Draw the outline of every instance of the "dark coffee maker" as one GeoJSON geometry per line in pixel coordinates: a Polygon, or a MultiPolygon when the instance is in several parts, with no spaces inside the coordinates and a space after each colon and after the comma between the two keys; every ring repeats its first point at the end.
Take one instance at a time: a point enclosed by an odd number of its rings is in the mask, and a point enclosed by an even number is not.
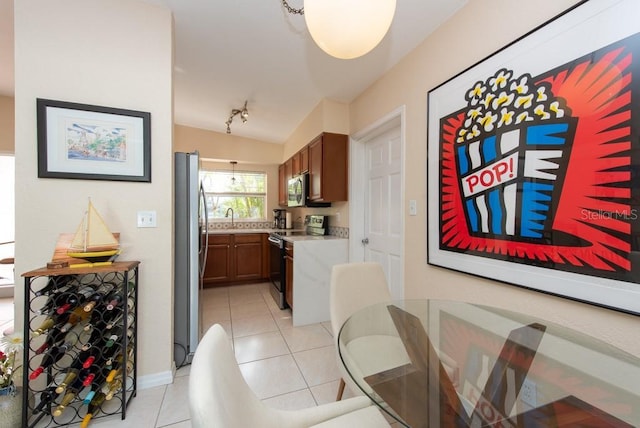
{"type": "Polygon", "coordinates": [[[274,220],[273,227],[277,229],[282,229],[286,228],[286,210],[282,209],[275,209],[273,210],[273,214],[274,220]]]}

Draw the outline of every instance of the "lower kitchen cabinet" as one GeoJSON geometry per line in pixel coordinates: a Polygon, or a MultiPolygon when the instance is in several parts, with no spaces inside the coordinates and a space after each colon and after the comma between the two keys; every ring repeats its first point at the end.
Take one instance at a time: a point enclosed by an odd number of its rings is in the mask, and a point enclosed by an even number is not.
{"type": "Polygon", "coordinates": [[[204,275],[203,280],[205,284],[216,283],[222,283],[230,281],[232,274],[232,265],[231,248],[233,235],[227,234],[223,235],[219,234],[210,234],[208,237],[208,249],[204,275]]]}
{"type": "Polygon", "coordinates": [[[294,307],[292,311],[292,321],[294,327],[328,321],[330,320],[330,284],[331,270],[334,265],[348,262],[348,239],[335,238],[323,240],[296,240],[294,244],[295,258],[292,258],[293,269],[287,268],[287,272],[293,272],[293,285],[292,290],[294,307]]]}
{"type": "Polygon", "coordinates": [[[263,242],[264,234],[237,234],[232,237],[234,237],[234,252],[233,259],[234,263],[233,270],[234,278],[231,280],[243,281],[263,279],[263,242]]]}
{"type": "Polygon", "coordinates": [[[293,281],[294,257],[294,246],[292,242],[285,241],[285,253],[286,251],[285,260],[286,265],[285,270],[286,274],[285,285],[285,299],[288,305],[293,309],[293,288],[294,284],[293,281]]]}
{"type": "Polygon", "coordinates": [[[267,234],[257,233],[239,233],[235,234],[210,234],[209,239],[207,259],[203,281],[205,285],[219,285],[237,282],[245,282],[264,279],[268,277],[265,260],[267,247],[266,242],[267,234]]]}

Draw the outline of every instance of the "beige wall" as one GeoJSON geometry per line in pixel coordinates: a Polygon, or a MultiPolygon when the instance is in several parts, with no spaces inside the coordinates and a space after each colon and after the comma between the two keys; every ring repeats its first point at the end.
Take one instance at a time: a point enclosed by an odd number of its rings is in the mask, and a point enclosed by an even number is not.
{"type": "Polygon", "coordinates": [[[13,97],[4,96],[0,96],[0,154],[14,153],[15,148],[14,139],[15,128],[14,127],[14,101],[13,97]]]}
{"type": "Polygon", "coordinates": [[[281,162],[285,161],[311,141],[322,132],[328,132],[344,134],[349,134],[349,105],[326,99],[323,99],[305,118],[296,128],[288,139],[284,142],[284,152],[281,162]]]}
{"type": "MultiPolygon", "coordinates": [[[[350,134],[349,111],[349,105],[327,99],[323,99],[305,118],[296,128],[290,137],[285,141],[282,162],[288,159],[322,132],[328,132],[344,134],[350,134]]],[[[337,227],[349,227],[349,202],[333,202],[329,208],[286,208],[292,212],[294,222],[301,223],[306,214],[319,214],[329,216],[329,225],[337,227]]]]}
{"type": "MultiPolygon", "coordinates": [[[[22,0],[15,3],[15,118],[16,140],[16,275],[44,266],[51,258],[59,232],[74,232],[81,219],[89,196],[111,230],[120,233],[123,252],[120,260],[141,260],[140,271],[138,340],[139,354],[138,375],[147,378],[146,384],[171,382],[172,360],[172,280],[173,274],[172,237],[172,17],[168,11],[142,2],[126,0],[60,0],[53,2],[34,0],[22,0]],[[152,183],[145,183],[37,178],[36,127],[36,98],[44,98],[151,112],[152,160],[152,183]],[[157,211],[158,228],[136,229],[136,213],[139,209],[157,211]]],[[[23,317],[23,283],[16,281],[16,321],[23,317]]]]}
{"type": "Polygon", "coordinates": [[[236,136],[232,134],[227,134],[180,125],[174,125],[174,152],[185,152],[198,151],[203,159],[226,161],[236,160],[244,163],[277,164],[282,163],[283,145],[275,144],[236,136]]]}
{"type": "Polygon", "coordinates": [[[202,169],[232,169],[229,161],[233,160],[237,161],[236,170],[263,171],[267,174],[267,203],[266,220],[272,220],[272,210],[278,207],[278,166],[282,161],[283,145],[264,142],[206,130],[179,125],[174,125],[174,152],[187,152],[198,151],[203,159],[202,169]]]}
{"type": "Polygon", "coordinates": [[[426,194],[426,103],[429,90],[574,4],[576,0],[564,0],[537,2],[516,2],[509,0],[494,0],[488,8],[485,1],[472,0],[458,13],[388,73],[360,96],[350,106],[351,128],[353,135],[400,106],[406,105],[406,183],[405,200],[417,199],[419,210],[417,216],[409,216],[405,209],[405,294],[407,298],[441,298],[476,302],[495,305],[537,315],[594,335],[640,357],[640,342],[637,338],[638,317],[632,316],[534,292],[503,284],[427,265],[426,194]],[[501,23],[498,25],[478,25],[478,23],[501,23]]]}

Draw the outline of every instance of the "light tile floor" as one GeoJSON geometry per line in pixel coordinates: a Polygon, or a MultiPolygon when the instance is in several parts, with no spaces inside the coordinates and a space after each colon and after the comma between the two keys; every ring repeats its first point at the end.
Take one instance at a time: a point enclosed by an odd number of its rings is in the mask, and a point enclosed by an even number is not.
{"type": "MultiPolygon", "coordinates": [[[[296,409],[314,406],[335,400],[340,376],[329,322],[293,328],[290,310],[279,310],[268,291],[268,283],[204,289],[203,295],[203,332],[215,323],[221,324],[232,341],[241,372],[256,395],[271,406],[283,409],[296,409]]],[[[118,415],[94,420],[90,426],[100,428],[118,427],[153,428],[161,427],[186,428],[191,426],[188,405],[188,387],[190,366],[179,368],[172,384],[138,391],[127,410],[127,417],[123,422],[118,415]]],[[[11,299],[0,299],[0,323],[4,322],[11,299]]],[[[353,396],[347,389],[345,397],[353,396]]]]}

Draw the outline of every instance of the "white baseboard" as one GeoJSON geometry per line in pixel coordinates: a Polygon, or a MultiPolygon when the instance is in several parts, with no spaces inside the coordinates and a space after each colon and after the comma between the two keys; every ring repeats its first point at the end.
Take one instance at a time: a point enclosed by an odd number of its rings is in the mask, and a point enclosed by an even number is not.
{"type": "Polygon", "coordinates": [[[173,381],[173,374],[171,370],[168,371],[151,374],[150,375],[138,376],[137,381],[137,389],[142,390],[164,385],[171,384],[173,381]]]}

